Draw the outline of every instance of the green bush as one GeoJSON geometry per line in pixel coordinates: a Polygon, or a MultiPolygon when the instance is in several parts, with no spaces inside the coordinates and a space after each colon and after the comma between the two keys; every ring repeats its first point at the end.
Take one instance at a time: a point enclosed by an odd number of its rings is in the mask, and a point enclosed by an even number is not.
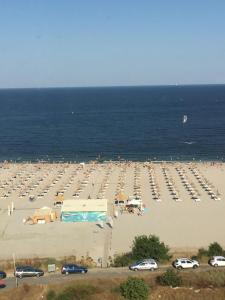
{"type": "Polygon", "coordinates": [[[55,291],[51,290],[49,291],[48,292],[46,296],[46,300],[56,300],[57,298],[56,299],[56,295],[55,291]]]}
{"type": "MultiPolygon", "coordinates": [[[[76,300],[80,298],[77,298],[77,292],[76,288],[72,287],[68,287],[66,288],[57,296],[56,300],[76,300]]],[[[82,299],[81,297],[80,299],[82,299]]]]}
{"type": "Polygon", "coordinates": [[[133,259],[132,258],[132,254],[130,253],[124,253],[126,254],[119,255],[115,257],[113,266],[116,267],[122,267],[127,266],[133,262],[135,260],[133,259]]]}
{"type": "Polygon", "coordinates": [[[201,248],[198,250],[197,257],[199,259],[200,259],[204,257],[208,257],[208,250],[204,249],[205,248],[201,248]]]}
{"type": "Polygon", "coordinates": [[[115,257],[113,266],[114,265],[116,267],[120,267],[127,266],[136,260],[151,258],[155,259],[159,261],[165,261],[171,258],[169,254],[169,247],[164,244],[164,243],[160,241],[158,237],[154,235],[147,236],[145,235],[140,235],[142,236],[138,236],[134,239],[132,247],[132,251],[115,257]]]}
{"type": "Polygon", "coordinates": [[[90,299],[91,295],[97,292],[98,292],[97,288],[93,286],[87,285],[81,285],[79,286],[74,286],[76,287],[70,286],[65,288],[62,292],[57,295],[56,295],[53,290],[53,294],[51,290],[48,294],[47,295],[47,300],[83,300],[90,299]],[[51,292],[50,297],[49,294],[50,292],[51,292]]]}
{"type": "Polygon", "coordinates": [[[198,251],[197,255],[197,259],[201,259],[207,258],[213,256],[219,255],[223,256],[225,255],[225,251],[224,250],[219,243],[215,242],[209,245],[208,249],[200,248],[198,251]]]}
{"type": "Polygon", "coordinates": [[[209,258],[211,256],[220,255],[224,255],[224,251],[222,247],[216,242],[212,243],[209,246],[208,250],[208,254],[209,258]]]}
{"type": "Polygon", "coordinates": [[[133,277],[129,277],[125,282],[121,283],[120,288],[121,295],[125,298],[131,300],[143,300],[148,299],[149,291],[148,287],[145,283],[143,279],[133,277]]]}
{"type": "Polygon", "coordinates": [[[169,251],[169,247],[164,244],[164,243],[160,241],[158,237],[154,235],[146,236],[147,235],[136,236],[133,242],[132,251],[132,257],[137,260],[142,259],[149,258],[153,258],[160,261],[164,261],[170,259],[169,251]]]}
{"type": "Polygon", "coordinates": [[[182,283],[182,278],[178,275],[177,271],[176,273],[173,269],[168,269],[165,273],[157,277],[157,282],[161,285],[165,286],[169,286],[176,287],[181,285],[182,283]]]}

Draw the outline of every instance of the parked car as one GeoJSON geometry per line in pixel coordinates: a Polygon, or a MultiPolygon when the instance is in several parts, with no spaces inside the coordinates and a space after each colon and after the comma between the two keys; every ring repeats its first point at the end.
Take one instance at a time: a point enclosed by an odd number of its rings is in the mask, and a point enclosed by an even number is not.
{"type": "Polygon", "coordinates": [[[5,282],[1,279],[0,280],[0,288],[5,288],[6,286],[5,282]]]}
{"type": "Polygon", "coordinates": [[[209,264],[214,267],[225,266],[225,257],[221,256],[213,256],[211,259],[210,257],[209,264]]]}
{"type": "Polygon", "coordinates": [[[88,271],[89,270],[85,267],[74,264],[66,264],[62,266],[61,271],[62,274],[67,274],[82,273],[87,273],[88,271]]]}
{"type": "Polygon", "coordinates": [[[44,271],[36,268],[34,268],[30,266],[17,266],[14,275],[17,277],[21,278],[26,277],[39,277],[44,275],[44,271]]]}
{"type": "Polygon", "coordinates": [[[0,279],[5,278],[6,278],[6,273],[4,271],[0,271],[0,279]]]}
{"type": "Polygon", "coordinates": [[[179,270],[183,269],[192,268],[194,269],[199,267],[199,263],[198,261],[186,258],[179,258],[177,259],[172,263],[173,267],[179,270]]]}
{"type": "Polygon", "coordinates": [[[158,267],[158,266],[155,260],[153,259],[145,259],[138,261],[134,263],[129,266],[129,269],[133,271],[144,270],[148,270],[153,271],[159,268],[158,267]]]}
{"type": "Polygon", "coordinates": [[[130,196],[127,201],[126,205],[128,205],[134,207],[140,207],[142,204],[142,200],[140,198],[136,197],[132,197],[130,196]]]}

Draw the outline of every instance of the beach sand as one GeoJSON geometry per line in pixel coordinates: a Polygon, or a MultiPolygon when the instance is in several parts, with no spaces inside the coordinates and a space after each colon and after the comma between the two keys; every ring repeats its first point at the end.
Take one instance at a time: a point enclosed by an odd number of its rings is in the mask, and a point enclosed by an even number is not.
{"type": "MultiPolygon", "coordinates": [[[[219,163],[179,163],[117,162],[106,162],[108,163],[64,164],[52,164],[44,163],[32,164],[28,163],[20,164],[7,163],[1,164],[0,173],[0,237],[1,259],[10,259],[15,252],[17,258],[37,257],[60,257],[72,255],[80,256],[91,256],[95,261],[115,254],[129,251],[135,236],[145,234],[155,234],[174,251],[195,251],[201,247],[206,247],[212,242],[216,241],[225,247],[225,237],[223,230],[225,223],[225,188],[224,184],[225,164],[219,163]],[[108,214],[113,216],[113,212],[118,209],[113,206],[115,196],[121,189],[126,196],[133,196],[135,191],[139,193],[145,207],[143,215],[138,215],[138,210],[133,214],[119,212],[112,229],[106,225],[103,229],[99,228],[96,223],[64,223],[59,221],[43,224],[33,225],[23,224],[23,219],[34,214],[35,209],[45,206],[54,207],[56,191],[64,191],[64,199],[77,199],[73,194],[78,193],[80,199],[95,198],[108,198],[108,214]],[[150,176],[160,193],[160,201],[156,201],[152,194],[153,189],[150,184],[150,176]],[[174,201],[166,181],[172,183],[173,188],[176,192],[180,201],[174,201]],[[183,181],[191,185],[198,201],[192,199],[183,181]],[[200,181],[211,190],[218,200],[214,200],[201,184],[200,181]],[[13,201],[15,209],[12,215],[8,216],[8,207],[13,201]],[[34,202],[29,201],[29,195],[36,197],[34,202]]],[[[60,208],[54,209],[60,216],[60,208]]]]}

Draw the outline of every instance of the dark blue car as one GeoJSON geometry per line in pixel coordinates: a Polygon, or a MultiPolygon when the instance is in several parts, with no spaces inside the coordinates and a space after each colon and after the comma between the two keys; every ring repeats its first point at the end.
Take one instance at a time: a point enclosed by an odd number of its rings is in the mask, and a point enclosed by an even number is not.
{"type": "Polygon", "coordinates": [[[87,273],[88,271],[88,269],[82,266],[81,266],[74,264],[66,264],[62,266],[61,271],[62,274],[67,274],[82,273],[87,273]]]}
{"type": "Polygon", "coordinates": [[[6,278],[6,273],[4,271],[0,271],[0,279],[5,278],[6,278]]]}

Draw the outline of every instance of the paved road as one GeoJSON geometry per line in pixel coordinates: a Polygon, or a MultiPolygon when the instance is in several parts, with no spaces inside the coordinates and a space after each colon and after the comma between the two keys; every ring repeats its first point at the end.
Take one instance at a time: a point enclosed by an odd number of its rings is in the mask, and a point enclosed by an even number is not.
{"type": "MultiPolygon", "coordinates": [[[[131,271],[127,268],[108,268],[104,269],[90,269],[87,274],[79,274],[63,275],[59,273],[50,274],[46,274],[45,276],[37,278],[28,278],[18,279],[18,284],[19,286],[25,283],[30,285],[41,284],[50,284],[68,282],[75,279],[107,278],[114,278],[130,276],[134,275],[138,276],[146,274],[149,274],[149,271],[141,271],[135,272],[131,271]]],[[[16,287],[16,281],[15,277],[9,277],[4,280],[6,284],[6,288],[4,290],[16,287]]],[[[213,268],[207,265],[201,265],[201,267],[197,269],[191,271],[196,272],[207,271],[213,268]]],[[[156,271],[152,272],[153,274],[163,272],[170,266],[162,266],[156,271]]],[[[190,270],[183,270],[179,272],[183,272],[190,271],[190,270]]]]}

